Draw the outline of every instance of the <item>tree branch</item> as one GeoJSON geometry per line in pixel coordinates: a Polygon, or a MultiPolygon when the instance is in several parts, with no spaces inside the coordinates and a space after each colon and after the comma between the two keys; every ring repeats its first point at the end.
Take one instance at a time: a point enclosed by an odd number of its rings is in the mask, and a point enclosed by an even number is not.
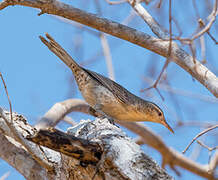
{"type": "MultiPolygon", "coordinates": [[[[83,11],[61,2],[54,0],[47,0],[43,1],[39,0],[21,0],[23,1],[15,0],[5,0],[0,3],[0,10],[8,6],[13,5],[19,5],[42,9],[40,14],[44,13],[57,15],[75,21],[93,28],[111,35],[130,42],[154,52],[164,57],[168,57],[168,47],[169,41],[155,38],[145,33],[141,32],[129,27],[104,18],[101,18],[96,15],[89,13],[83,11]]],[[[198,61],[193,62],[193,57],[177,46],[176,43],[172,42],[171,57],[173,62],[177,64],[189,73],[208,89],[215,97],[218,97],[218,78],[208,69],[198,61]]]]}
{"type": "MultiPolygon", "coordinates": [[[[150,179],[154,178],[158,180],[171,180],[172,178],[151,159],[143,153],[139,146],[136,144],[129,138],[117,127],[109,123],[108,119],[98,119],[94,121],[83,121],[76,126],[69,129],[67,134],[53,129],[52,131],[42,130],[38,132],[27,123],[23,116],[13,113],[17,130],[21,136],[26,137],[41,145],[45,145],[54,149],[58,151],[63,152],[69,156],[64,156],[64,154],[60,154],[44,147],[40,147],[51,164],[55,167],[53,171],[48,172],[33,159],[30,153],[13,139],[13,135],[9,130],[3,119],[0,116],[0,127],[1,131],[0,138],[1,142],[7,142],[6,136],[9,136],[11,144],[6,143],[7,147],[2,145],[0,148],[0,156],[13,166],[28,179],[53,179],[57,180],[60,179],[65,180],[69,179],[82,180],[84,179],[91,180],[96,173],[95,179],[100,180],[104,179],[109,180],[112,176],[114,180],[139,179],[150,179]],[[103,151],[103,155],[99,154],[100,151],[95,151],[99,144],[103,151]],[[68,151],[72,149],[72,153],[68,151]]],[[[38,146],[30,142],[28,142],[36,147],[38,146]]],[[[10,113],[4,111],[5,115],[10,113]]]]}
{"type": "Polygon", "coordinates": [[[47,173],[45,169],[38,163],[34,160],[30,154],[23,149],[19,147],[18,147],[7,139],[4,135],[0,133],[0,140],[1,144],[0,149],[0,157],[13,167],[23,175],[26,179],[33,180],[45,180],[45,178],[47,175],[47,173]],[[18,165],[19,163],[19,167],[18,165]]]}
{"type": "MultiPolygon", "coordinates": [[[[78,99],[73,99],[73,101],[70,99],[69,99],[62,102],[59,102],[54,105],[53,106],[49,111],[45,113],[45,115],[36,123],[35,128],[38,129],[45,129],[49,127],[55,127],[58,122],[62,120],[65,116],[71,112],[81,112],[85,113],[90,114],[90,108],[85,102],[85,101],[78,99]]],[[[94,111],[93,112],[94,114],[94,111]]]]}
{"type": "MultiPolygon", "coordinates": [[[[22,127],[21,123],[17,123],[20,119],[19,115],[15,114],[14,113],[14,117],[11,113],[5,113],[5,112],[0,106],[0,116],[1,120],[4,120],[4,122],[1,122],[0,125],[0,129],[9,136],[12,137],[22,145],[32,156],[40,165],[49,171],[53,170],[52,164],[49,163],[49,162],[42,151],[37,147],[31,143],[30,143],[24,139],[21,133],[18,132],[21,131],[22,127]],[[9,120],[11,119],[12,116],[13,118],[13,121],[9,120]]],[[[22,131],[26,130],[25,134],[31,126],[26,126],[26,128],[22,131]]],[[[25,123],[24,120],[22,123],[25,123]]]]}
{"type": "Polygon", "coordinates": [[[216,176],[218,175],[214,173],[216,173],[216,169],[218,166],[218,151],[217,149],[214,155],[209,164],[209,171],[214,174],[214,176],[218,177],[216,176]]]}
{"type": "Polygon", "coordinates": [[[183,152],[184,154],[186,152],[195,140],[209,131],[214,130],[212,129],[218,128],[218,125],[214,125],[214,126],[208,128],[204,130],[194,137],[187,147],[185,149],[183,152]]]}
{"type": "Polygon", "coordinates": [[[57,168],[57,163],[58,156],[60,161],[60,156],[55,152],[40,148],[39,146],[25,139],[26,136],[34,133],[36,130],[28,124],[27,124],[26,120],[23,116],[16,113],[12,113],[13,119],[13,126],[21,138],[22,136],[22,140],[30,149],[31,147],[32,152],[29,152],[20,142],[16,141],[16,136],[11,132],[10,128],[6,125],[5,119],[10,120],[10,113],[6,111],[1,108],[0,121],[0,133],[1,131],[0,137],[3,143],[0,147],[0,156],[7,162],[20,172],[26,179],[32,180],[43,179],[43,180],[48,179],[55,179],[53,170],[57,168]],[[42,165],[41,161],[48,164],[51,168],[47,169],[47,166],[42,165]],[[3,118],[2,114],[6,115],[3,118]],[[34,156],[37,155],[37,158],[34,156]]]}
{"type": "Polygon", "coordinates": [[[163,159],[162,162],[162,166],[169,165],[173,170],[175,166],[179,166],[191,172],[203,177],[210,179],[214,179],[214,178],[212,173],[208,171],[209,169],[204,166],[197,163],[186,157],[180,153],[173,149],[166,146],[166,144],[162,141],[161,137],[155,134],[150,130],[141,124],[132,122],[120,122],[118,123],[122,125],[140,136],[144,142],[146,144],[152,147],[161,153],[163,159]]]}
{"type": "Polygon", "coordinates": [[[155,35],[161,39],[163,39],[168,40],[169,38],[169,34],[163,30],[159,24],[157,22],[140,3],[140,1],[134,0],[128,0],[128,2],[139,16],[141,17],[150,28],[155,35]]]}
{"type": "Polygon", "coordinates": [[[102,150],[100,146],[96,143],[91,142],[88,140],[69,135],[58,130],[56,129],[50,128],[46,130],[40,130],[36,133],[34,135],[28,136],[27,135],[27,139],[39,145],[41,145],[49,148],[62,153],[69,156],[77,159],[80,160],[81,164],[91,164],[96,165],[99,161],[101,157],[102,153],[102,150]]]}
{"type": "MultiPolygon", "coordinates": [[[[174,166],[179,166],[189,171],[198,175],[209,179],[213,179],[214,178],[212,172],[209,171],[208,167],[206,167],[195,162],[190,159],[189,159],[180,153],[173,149],[166,146],[166,145],[159,136],[152,132],[152,131],[141,124],[137,123],[130,122],[118,121],[119,124],[127,128],[141,137],[143,142],[148,145],[160,152],[162,156],[163,160],[162,165],[164,166],[168,164],[171,168],[174,168],[174,166]]],[[[83,102],[84,107],[79,109],[81,113],[84,109],[84,113],[93,115],[94,109],[91,108],[84,100],[83,102]],[[87,109],[92,109],[91,112],[92,112],[93,113],[89,113],[90,111],[87,111],[87,109]]],[[[70,99],[66,101],[64,101],[66,106],[64,109],[67,108],[67,110],[71,109],[72,111],[76,111],[77,107],[73,105],[75,105],[75,103],[73,103],[74,99],[70,99]],[[66,102],[70,103],[68,104],[68,106],[66,102]]],[[[56,104],[49,111],[50,113],[54,112],[56,104]]],[[[59,111],[59,117],[62,117],[63,112],[59,111]]],[[[54,121],[58,122],[62,119],[59,119],[55,118],[54,121]]],[[[81,99],[79,107],[80,106],[82,105],[82,101],[81,99]]],[[[77,98],[76,101],[78,101],[77,98]]],[[[42,120],[44,119],[43,117],[42,120]]]]}

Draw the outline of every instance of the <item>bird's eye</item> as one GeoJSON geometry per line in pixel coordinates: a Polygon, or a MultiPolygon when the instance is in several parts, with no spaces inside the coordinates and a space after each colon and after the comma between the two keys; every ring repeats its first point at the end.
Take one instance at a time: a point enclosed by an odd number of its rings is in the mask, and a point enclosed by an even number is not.
{"type": "Polygon", "coordinates": [[[159,111],[158,116],[162,116],[162,113],[160,112],[159,111]]]}

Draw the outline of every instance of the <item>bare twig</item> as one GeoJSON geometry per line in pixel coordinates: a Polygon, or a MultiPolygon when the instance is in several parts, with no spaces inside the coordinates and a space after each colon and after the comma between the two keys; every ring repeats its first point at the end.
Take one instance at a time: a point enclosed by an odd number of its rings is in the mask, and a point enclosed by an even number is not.
{"type": "Polygon", "coordinates": [[[215,21],[216,19],[217,10],[218,4],[218,0],[215,0],[214,7],[210,16],[209,14],[210,17],[210,20],[208,24],[199,32],[191,38],[191,42],[192,41],[196,39],[202,35],[206,32],[208,32],[215,21]]]}
{"type": "Polygon", "coordinates": [[[207,33],[212,40],[213,40],[215,44],[218,44],[218,41],[212,36],[210,32],[207,32],[207,33]]]}
{"type": "MultiPolygon", "coordinates": [[[[173,17],[172,16],[172,21],[173,21],[178,31],[179,35],[178,34],[179,37],[182,36],[183,33],[181,28],[177,20],[173,17]]],[[[173,38],[172,39],[173,41],[173,38]]]]}
{"type": "Polygon", "coordinates": [[[158,84],[160,80],[162,75],[167,67],[169,63],[169,59],[168,57],[158,77],[155,81],[153,85],[147,88],[141,90],[141,92],[143,92],[153,88],[157,91],[163,101],[164,101],[164,98],[161,94],[158,88],[157,87],[158,84]]]}
{"type": "Polygon", "coordinates": [[[205,40],[204,36],[201,36],[200,39],[201,53],[202,62],[201,60],[202,64],[205,64],[207,62],[206,59],[206,55],[205,51],[206,53],[205,46],[205,40]]]}
{"type": "Polygon", "coordinates": [[[192,54],[194,64],[196,64],[196,51],[195,44],[192,40],[189,44],[189,47],[192,54]]]}
{"type": "MultiPolygon", "coordinates": [[[[209,18],[209,20],[208,24],[205,26],[203,20],[200,19],[200,27],[204,27],[202,30],[197,33],[191,38],[184,38],[176,37],[175,39],[182,41],[190,42],[189,43],[189,44],[193,42],[193,41],[201,36],[206,33],[211,37],[210,35],[212,35],[209,32],[210,29],[214,23],[216,19],[217,14],[218,0],[215,0],[212,12],[211,13],[209,16],[208,20],[209,18]]],[[[211,39],[215,40],[215,44],[216,42],[217,41],[213,38],[211,39]]]]}
{"type": "Polygon", "coordinates": [[[111,56],[109,44],[106,37],[102,32],[100,36],[101,41],[104,54],[107,66],[109,78],[113,80],[115,80],[115,76],[112,62],[112,58],[111,56]]]}
{"type": "Polygon", "coordinates": [[[113,5],[121,4],[127,2],[127,0],[117,0],[113,1],[109,0],[105,0],[108,4],[113,5]]]}
{"type": "Polygon", "coordinates": [[[12,113],[12,106],[10,98],[8,92],[7,87],[1,72],[0,71],[0,75],[2,82],[4,86],[4,87],[7,97],[9,105],[10,112],[11,122],[12,123],[13,123],[12,120],[13,122],[12,113]]]}
{"type": "MultiPolygon", "coordinates": [[[[210,164],[211,160],[212,152],[213,151],[218,149],[218,146],[212,147],[212,148],[208,146],[202,142],[198,140],[197,139],[197,143],[201,146],[207,149],[209,152],[208,164],[210,164]]],[[[210,168],[210,167],[209,166],[209,168],[210,168]]],[[[213,171],[213,170],[212,169],[212,171],[213,171]]]]}
{"type": "Polygon", "coordinates": [[[209,151],[213,151],[217,149],[218,149],[218,146],[212,147],[212,148],[208,146],[202,142],[198,140],[197,139],[197,143],[208,150],[209,151]]]}
{"type": "Polygon", "coordinates": [[[164,99],[164,98],[159,91],[157,87],[158,84],[160,80],[162,75],[169,64],[171,60],[172,43],[172,2],[173,1],[169,0],[169,28],[170,38],[169,45],[168,56],[164,65],[157,79],[153,85],[152,86],[141,91],[142,92],[149,89],[154,88],[156,89],[163,101],[164,99]]]}
{"type": "MultiPolygon", "coordinates": [[[[32,7],[41,9],[43,13],[58,15],[91,27],[103,32],[110,34],[114,36],[125,40],[131,42],[140,46],[148,49],[164,57],[168,57],[168,50],[169,52],[168,44],[169,44],[168,40],[163,40],[155,38],[144,33],[104,18],[101,18],[93,14],[85,12],[81,10],[61,2],[55,3],[58,1],[48,1],[34,0],[30,1],[26,0],[20,1],[13,1],[5,0],[0,3],[0,10],[8,6],[13,5],[20,5],[32,7]]],[[[207,88],[214,96],[218,97],[218,78],[210,71],[198,61],[196,59],[196,64],[193,63],[193,58],[182,49],[177,46],[173,41],[172,43],[172,50],[171,55],[172,61],[176,63],[185,70],[189,73],[207,88]]]]}
{"type": "MultiPolygon", "coordinates": [[[[214,104],[218,103],[218,99],[214,97],[209,96],[201,94],[193,93],[193,92],[180,89],[172,87],[166,84],[159,83],[159,89],[163,90],[164,91],[169,92],[183,96],[185,96],[191,98],[197,99],[203,101],[211,103],[216,103],[214,104]]],[[[151,84],[153,83],[153,79],[148,77],[144,77],[144,79],[147,83],[151,84]]]]}
{"type": "Polygon", "coordinates": [[[9,104],[10,104],[10,123],[8,120],[1,107],[0,110],[0,115],[5,121],[7,125],[11,131],[17,141],[24,146],[36,161],[41,165],[48,170],[52,170],[53,169],[49,163],[48,162],[48,161],[39,157],[33,152],[35,152],[29,144],[25,142],[25,141],[21,135],[19,133],[14,126],[13,122],[12,113],[12,107],[11,103],[7,89],[6,83],[5,82],[1,73],[0,74],[1,78],[4,85],[5,91],[7,95],[9,104]]]}
{"type": "Polygon", "coordinates": [[[128,25],[136,16],[136,12],[135,14],[134,10],[131,9],[129,15],[123,20],[121,24],[128,25]]]}
{"type": "Polygon", "coordinates": [[[183,152],[184,153],[188,150],[192,143],[198,138],[208,132],[214,129],[218,128],[218,125],[215,125],[203,131],[194,137],[190,143],[185,149],[183,152]]]}
{"type": "MultiPolygon", "coordinates": [[[[100,33],[101,44],[102,46],[104,56],[106,61],[108,72],[108,77],[113,80],[115,80],[115,76],[113,67],[111,54],[110,49],[110,48],[106,35],[104,33],[100,33]]],[[[100,15],[102,14],[101,7],[98,0],[96,0],[95,3],[98,14],[100,15]]]]}
{"type": "Polygon", "coordinates": [[[192,0],[192,4],[195,11],[196,16],[198,20],[200,17],[199,12],[196,4],[196,0],[192,0]]]}
{"type": "Polygon", "coordinates": [[[182,121],[178,121],[177,125],[175,126],[179,127],[183,127],[185,126],[188,127],[186,126],[197,127],[208,128],[215,125],[216,123],[205,122],[193,121],[189,120],[191,121],[186,122],[182,121]]]}

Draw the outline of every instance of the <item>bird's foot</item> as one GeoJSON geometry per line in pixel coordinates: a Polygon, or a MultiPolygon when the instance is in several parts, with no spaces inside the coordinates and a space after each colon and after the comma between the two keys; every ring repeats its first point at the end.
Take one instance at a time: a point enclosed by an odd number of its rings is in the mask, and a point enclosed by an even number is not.
{"type": "Polygon", "coordinates": [[[106,118],[111,124],[115,125],[114,120],[114,119],[110,117],[105,114],[102,114],[98,117],[101,119],[102,119],[106,118]]]}
{"type": "Polygon", "coordinates": [[[108,116],[106,117],[111,124],[115,125],[114,119],[108,116]]]}

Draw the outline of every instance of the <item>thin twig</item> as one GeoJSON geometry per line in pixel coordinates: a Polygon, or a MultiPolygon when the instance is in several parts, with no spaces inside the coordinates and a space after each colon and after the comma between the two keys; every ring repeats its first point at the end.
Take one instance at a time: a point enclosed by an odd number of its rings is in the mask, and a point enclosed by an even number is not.
{"type": "Polygon", "coordinates": [[[3,84],[4,86],[4,87],[7,97],[9,105],[10,113],[11,123],[13,123],[12,110],[12,106],[10,98],[8,92],[7,87],[1,72],[0,71],[0,76],[3,84]]]}
{"type": "MultiPolygon", "coordinates": [[[[199,93],[199,94],[184,90],[172,87],[166,84],[159,83],[159,89],[160,89],[167,92],[171,92],[175,94],[177,94],[181,96],[185,96],[191,98],[196,99],[207,102],[212,103],[216,103],[214,104],[218,103],[218,99],[217,98],[205,95],[199,93]]],[[[144,79],[147,83],[152,84],[154,80],[153,79],[148,77],[144,77],[144,79]]]]}
{"type": "Polygon", "coordinates": [[[13,122],[12,111],[12,107],[8,92],[6,84],[2,75],[2,73],[0,73],[0,76],[2,81],[4,85],[4,88],[8,98],[8,100],[10,107],[10,116],[11,120],[10,123],[1,107],[0,110],[0,114],[1,116],[5,121],[8,127],[11,131],[17,141],[27,149],[27,150],[38,163],[43,167],[48,170],[53,170],[53,167],[45,160],[38,157],[39,156],[35,154],[34,151],[31,146],[30,146],[24,141],[23,137],[19,134],[14,126],[13,122]]]}
{"type": "Polygon", "coordinates": [[[212,148],[208,146],[202,142],[198,140],[197,139],[197,143],[201,146],[205,148],[209,151],[208,154],[209,154],[208,163],[209,164],[211,160],[212,151],[216,150],[217,148],[218,150],[218,146],[212,147],[212,148]]]}
{"type": "Polygon", "coordinates": [[[214,129],[218,128],[218,125],[215,125],[203,131],[194,137],[190,143],[185,149],[182,153],[184,154],[189,148],[194,141],[201,136],[210,131],[214,129]]]}
{"type": "Polygon", "coordinates": [[[209,151],[213,151],[217,149],[218,149],[218,146],[212,147],[212,148],[208,146],[202,142],[198,140],[197,139],[197,143],[208,150],[209,151]]]}
{"type": "Polygon", "coordinates": [[[215,0],[214,7],[210,15],[209,14],[209,19],[210,19],[207,25],[206,26],[202,24],[204,27],[201,31],[196,34],[191,38],[184,38],[176,37],[175,39],[182,41],[187,41],[188,43],[192,42],[196,39],[203,35],[203,34],[208,33],[210,29],[214,23],[216,19],[217,14],[217,10],[218,0],[215,0]]]}
{"type": "Polygon", "coordinates": [[[164,102],[164,98],[161,94],[157,87],[158,84],[160,80],[162,75],[169,64],[171,60],[172,44],[172,2],[173,1],[169,0],[169,29],[170,39],[169,43],[168,56],[164,65],[157,79],[154,84],[150,87],[140,91],[142,92],[146,90],[150,90],[148,89],[154,88],[158,93],[164,102]]]}
{"type": "Polygon", "coordinates": [[[205,64],[207,62],[206,59],[206,55],[205,51],[206,53],[205,44],[205,40],[204,36],[201,36],[200,39],[201,52],[202,62],[201,60],[202,64],[205,64]]]}
{"type": "Polygon", "coordinates": [[[193,37],[192,36],[191,41],[195,40],[196,39],[202,35],[206,32],[208,32],[215,21],[216,20],[216,16],[217,10],[218,0],[215,0],[214,7],[210,16],[210,20],[208,24],[198,33],[193,37]]]}
{"type": "Polygon", "coordinates": [[[136,14],[133,9],[131,9],[129,14],[122,22],[122,24],[127,25],[136,17],[136,14]]]}
{"type": "MultiPolygon", "coordinates": [[[[111,54],[110,47],[105,34],[104,33],[100,33],[101,44],[102,46],[104,56],[106,61],[108,72],[108,77],[113,80],[115,80],[115,76],[113,67],[111,54]]],[[[95,0],[95,4],[97,11],[99,15],[102,15],[102,12],[100,4],[98,0],[95,0]]]]}
{"type": "Polygon", "coordinates": [[[113,5],[121,4],[127,2],[127,0],[119,0],[113,1],[109,0],[105,0],[108,4],[113,5]]]}
{"type": "Polygon", "coordinates": [[[209,31],[207,33],[212,40],[213,40],[215,44],[218,44],[218,41],[213,37],[209,31]]]}
{"type": "Polygon", "coordinates": [[[115,80],[115,76],[112,62],[112,58],[111,56],[109,44],[105,35],[106,34],[101,33],[100,37],[102,45],[103,51],[105,58],[107,66],[109,78],[113,80],[115,80]]]}

